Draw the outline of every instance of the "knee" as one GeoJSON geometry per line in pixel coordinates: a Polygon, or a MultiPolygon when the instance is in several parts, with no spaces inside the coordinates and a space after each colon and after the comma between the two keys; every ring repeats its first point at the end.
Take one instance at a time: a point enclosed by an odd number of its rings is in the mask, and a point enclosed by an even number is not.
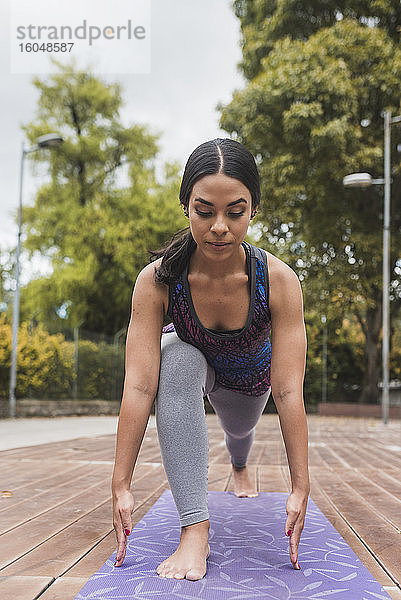
{"type": "Polygon", "coordinates": [[[225,437],[229,439],[236,440],[243,440],[247,438],[251,440],[253,440],[255,436],[255,428],[250,429],[248,428],[242,427],[244,428],[239,427],[233,432],[225,430],[224,430],[226,435],[225,437]]]}
{"type": "Polygon", "coordinates": [[[180,378],[188,381],[192,381],[205,378],[207,370],[207,362],[202,352],[196,347],[181,340],[177,335],[169,334],[165,334],[169,338],[163,341],[161,349],[160,370],[160,376],[175,379],[180,378]]]}

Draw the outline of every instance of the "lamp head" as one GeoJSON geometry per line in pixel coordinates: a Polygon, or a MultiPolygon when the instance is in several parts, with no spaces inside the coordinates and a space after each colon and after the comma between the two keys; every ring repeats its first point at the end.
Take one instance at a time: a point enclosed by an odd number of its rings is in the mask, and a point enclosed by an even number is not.
{"type": "Polygon", "coordinates": [[[373,182],[372,176],[368,173],[356,173],[345,176],[343,179],[343,185],[346,187],[361,187],[363,188],[371,186],[373,182]]]}
{"type": "Polygon", "coordinates": [[[51,133],[40,136],[36,140],[37,146],[41,148],[52,147],[59,145],[63,142],[63,139],[59,134],[55,133],[51,133]]]}

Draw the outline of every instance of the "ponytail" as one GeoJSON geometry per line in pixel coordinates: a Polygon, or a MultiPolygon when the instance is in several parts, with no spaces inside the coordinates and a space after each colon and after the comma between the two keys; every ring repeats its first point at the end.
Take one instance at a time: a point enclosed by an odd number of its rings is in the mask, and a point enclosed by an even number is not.
{"type": "Polygon", "coordinates": [[[157,251],[148,250],[151,262],[163,256],[160,266],[155,269],[154,278],[156,282],[164,283],[168,285],[173,283],[186,267],[193,252],[197,245],[193,238],[189,226],[176,232],[170,240],[162,247],[157,251]]]}

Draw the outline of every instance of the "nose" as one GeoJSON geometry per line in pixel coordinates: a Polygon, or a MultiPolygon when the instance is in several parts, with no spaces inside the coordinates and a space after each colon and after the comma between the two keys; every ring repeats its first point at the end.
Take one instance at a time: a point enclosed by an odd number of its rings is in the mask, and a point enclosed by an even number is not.
{"type": "Polygon", "coordinates": [[[229,229],[223,217],[216,216],[216,218],[211,226],[211,231],[217,233],[215,234],[221,235],[229,231],[229,229]]]}

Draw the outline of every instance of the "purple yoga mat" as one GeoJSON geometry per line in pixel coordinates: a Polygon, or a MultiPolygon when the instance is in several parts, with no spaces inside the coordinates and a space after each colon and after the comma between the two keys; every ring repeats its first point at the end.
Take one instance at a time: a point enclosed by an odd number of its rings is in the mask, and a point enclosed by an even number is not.
{"type": "Polygon", "coordinates": [[[176,507],[170,490],[166,490],[134,528],[128,539],[127,553],[122,567],[114,567],[115,552],[88,581],[74,600],[168,600],[177,599],[240,600],[250,598],[272,600],[314,600],[330,598],[337,600],[389,600],[389,596],[310,498],[299,551],[300,571],[295,571],[290,562],[288,550],[289,540],[284,534],[287,494],[260,492],[257,498],[238,498],[231,492],[207,492],[210,517],[210,555],[207,561],[206,577],[196,581],[161,578],[156,572],[157,566],[176,550],[180,537],[180,527],[176,507]]]}

